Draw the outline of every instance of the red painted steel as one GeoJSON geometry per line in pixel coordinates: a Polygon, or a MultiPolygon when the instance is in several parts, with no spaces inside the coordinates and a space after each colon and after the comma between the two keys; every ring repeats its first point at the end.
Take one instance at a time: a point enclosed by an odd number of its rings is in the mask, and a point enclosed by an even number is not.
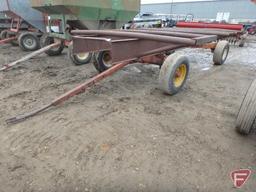
{"type": "Polygon", "coordinates": [[[11,37],[9,38],[5,38],[7,39],[0,40],[0,45],[3,44],[5,44],[17,39],[17,37],[11,37]]]}
{"type": "Polygon", "coordinates": [[[243,29],[243,25],[239,24],[224,24],[216,23],[194,22],[177,22],[177,27],[186,28],[212,28],[219,29],[236,30],[241,31],[243,29]]]}
{"type": "Polygon", "coordinates": [[[11,28],[9,30],[13,32],[18,33],[20,31],[20,27],[22,22],[21,18],[17,17],[13,18],[12,19],[11,28]]]}

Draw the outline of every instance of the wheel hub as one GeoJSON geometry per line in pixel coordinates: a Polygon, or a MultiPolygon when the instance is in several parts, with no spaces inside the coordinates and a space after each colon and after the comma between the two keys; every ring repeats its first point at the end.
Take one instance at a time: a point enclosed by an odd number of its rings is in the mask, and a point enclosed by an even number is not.
{"type": "Polygon", "coordinates": [[[28,48],[33,48],[37,45],[36,44],[35,40],[29,37],[25,37],[24,41],[24,45],[28,48]]]}
{"type": "Polygon", "coordinates": [[[89,53],[80,53],[76,55],[79,60],[85,60],[89,57],[89,53]]]}
{"type": "Polygon", "coordinates": [[[175,87],[180,87],[183,83],[186,78],[187,72],[187,68],[185,64],[180,65],[176,70],[175,73],[174,82],[173,80],[175,87]]]}
{"type": "Polygon", "coordinates": [[[223,53],[222,60],[225,61],[228,55],[228,49],[226,48],[223,53]]]}
{"type": "Polygon", "coordinates": [[[109,52],[105,52],[103,56],[103,61],[104,65],[108,66],[106,67],[111,67],[112,65],[112,60],[111,56],[109,52]]]}

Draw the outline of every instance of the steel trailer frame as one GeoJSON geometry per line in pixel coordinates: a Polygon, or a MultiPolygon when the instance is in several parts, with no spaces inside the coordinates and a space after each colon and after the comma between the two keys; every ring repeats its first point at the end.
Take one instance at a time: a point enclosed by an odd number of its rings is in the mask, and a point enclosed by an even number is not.
{"type": "Polygon", "coordinates": [[[132,30],[106,30],[102,31],[98,30],[74,30],[71,32],[73,35],[73,50],[75,54],[82,52],[97,52],[107,50],[111,51],[113,64],[124,61],[131,60],[148,55],[166,51],[170,51],[178,48],[187,47],[199,47],[217,40],[217,36],[215,35],[184,34],[182,33],[165,32],[157,31],[153,34],[151,34],[146,31],[141,31],[135,32],[132,30]],[[123,50],[129,50],[129,52],[123,50]]]}
{"type": "MultiPolygon", "coordinates": [[[[211,29],[204,30],[200,29],[196,29],[182,28],[183,29],[177,28],[165,28],[153,29],[144,28],[140,29],[134,29],[124,30],[130,32],[135,32],[146,33],[154,35],[164,35],[176,37],[183,37],[188,38],[204,36],[209,36],[213,35],[217,36],[217,39],[211,43],[206,44],[200,47],[206,48],[210,48],[213,52],[214,51],[217,41],[224,40],[226,40],[230,42],[235,42],[238,36],[240,37],[241,33],[241,32],[237,31],[225,30],[215,29],[209,30],[211,29]]],[[[0,72],[11,68],[25,61],[43,53],[49,50],[54,47],[59,47],[62,43],[60,38],[58,42],[57,40],[53,47],[51,44],[39,50],[34,53],[32,53],[18,60],[5,65],[1,68],[0,67],[0,72]]],[[[119,30],[111,30],[114,31],[121,31],[119,30]]],[[[72,43],[72,39],[71,37],[71,41],[72,43]]],[[[77,30],[80,31],[81,33],[81,30],[77,30]]]]}
{"type": "MultiPolygon", "coordinates": [[[[0,12],[0,32],[4,30],[9,29],[11,28],[12,20],[12,19],[6,16],[3,16],[6,14],[1,14],[3,15],[2,17],[0,12]]],[[[25,23],[21,23],[20,29],[24,30],[28,28],[28,25],[25,23]]]]}

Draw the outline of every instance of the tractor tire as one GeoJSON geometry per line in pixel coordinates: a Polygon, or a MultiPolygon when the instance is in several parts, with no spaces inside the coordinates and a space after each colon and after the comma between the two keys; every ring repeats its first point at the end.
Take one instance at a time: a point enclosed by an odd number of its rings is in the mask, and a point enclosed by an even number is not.
{"type": "Polygon", "coordinates": [[[176,94],[182,89],[186,82],[188,77],[190,68],[189,59],[185,56],[174,53],[176,54],[169,55],[166,59],[161,67],[160,71],[159,80],[159,85],[161,90],[165,93],[170,95],[174,95],[176,94]]]}
{"type": "Polygon", "coordinates": [[[93,54],[91,53],[81,53],[74,55],[73,52],[73,46],[72,44],[67,48],[69,48],[68,51],[69,49],[68,53],[69,57],[75,65],[82,65],[89,64],[92,58],[93,54]]]}
{"type": "Polygon", "coordinates": [[[21,33],[18,39],[18,42],[21,49],[25,51],[34,51],[39,49],[40,47],[40,40],[36,34],[29,32],[25,32],[21,33]]]}
{"type": "Polygon", "coordinates": [[[214,51],[213,57],[213,61],[215,65],[220,65],[224,64],[227,58],[229,53],[229,49],[230,49],[228,41],[219,41],[214,51]]]}
{"type": "MultiPolygon", "coordinates": [[[[59,46],[55,48],[53,48],[49,50],[45,51],[46,54],[50,56],[54,56],[61,55],[61,54],[65,47],[64,41],[62,39],[60,46],[59,46]]],[[[42,48],[54,43],[55,42],[54,38],[49,36],[48,34],[44,34],[41,38],[40,41],[40,45],[42,48]]]]}
{"type": "Polygon", "coordinates": [[[112,67],[112,60],[111,55],[109,51],[102,51],[98,53],[95,53],[94,56],[94,61],[93,63],[97,71],[98,70],[100,73],[103,72],[111,67],[112,67]]]}
{"type": "Polygon", "coordinates": [[[256,80],[254,80],[247,92],[241,105],[239,112],[237,116],[236,125],[236,130],[240,133],[244,135],[248,135],[249,134],[256,129],[256,80]]]}
{"type": "Polygon", "coordinates": [[[1,41],[2,40],[7,38],[7,36],[8,30],[5,30],[1,31],[0,36],[1,41]]]}

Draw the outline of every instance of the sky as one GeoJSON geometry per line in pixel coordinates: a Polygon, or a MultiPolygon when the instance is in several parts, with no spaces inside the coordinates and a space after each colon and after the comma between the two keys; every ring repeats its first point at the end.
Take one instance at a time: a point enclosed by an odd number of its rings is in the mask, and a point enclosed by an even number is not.
{"type": "MultiPolygon", "coordinates": [[[[168,3],[172,2],[172,0],[141,0],[142,4],[158,3],[168,3]]],[[[196,1],[200,1],[198,0],[173,0],[174,3],[175,2],[187,2],[196,1]]],[[[200,0],[203,1],[205,0],[200,0]]]]}

